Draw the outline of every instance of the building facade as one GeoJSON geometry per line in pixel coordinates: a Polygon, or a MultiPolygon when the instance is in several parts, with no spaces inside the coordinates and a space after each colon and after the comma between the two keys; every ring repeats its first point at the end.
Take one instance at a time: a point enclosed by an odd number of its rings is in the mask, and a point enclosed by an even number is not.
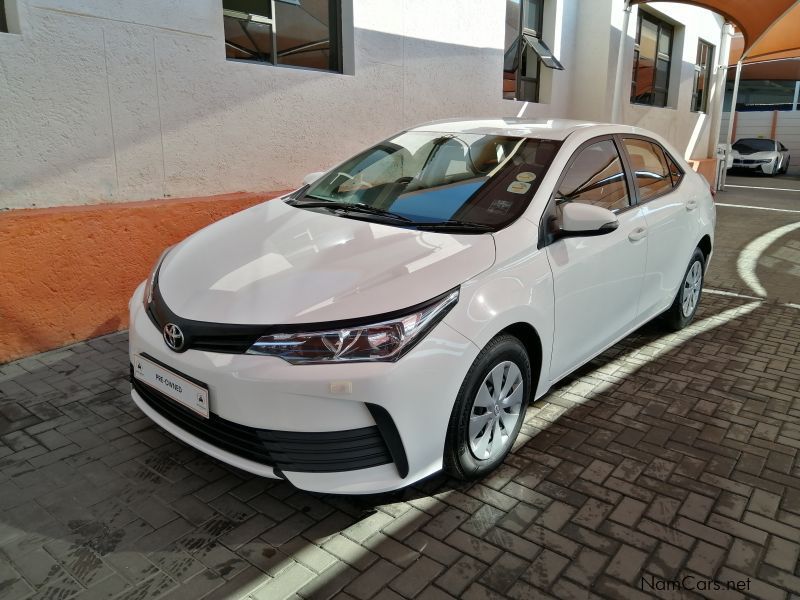
{"type": "Polygon", "coordinates": [[[661,2],[632,9],[624,37],[621,33],[625,13],[623,0],[170,0],[0,0],[4,18],[0,23],[0,240],[4,252],[0,276],[0,361],[126,327],[126,301],[161,249],[210,221],[277,191],[299,187],[304,174],[329,168],[360,149],[414,124],[446,117],[561,117],[611,121],[616,87],[620,90],[618,120],[660,132],[689,158],[709,157],[714,84],[723,27],[723,17],[685,5],[661,2]]]}
{"type": "MultiPolygon", "coordinates": [[[[305,173],[328,167],[366,145],[420,122],[452,116],[565,117],[609,121],[623,14],[623,0],[280,0],[142,0],[135,2],[93,0],[4,0],[10,33],[0,34],[0,57],[3,136],[0,151],[0,207],[20,208],[218,194],[241,190],[256,191],[279,190],[297,186],[305,173]],[[529,102],[504,98],[506,53],[518,32],[521,7],[527,22],[565,69],[524,67],[539,73],[538,94],[519,94],[529,102]],[[241,47],[240,20],[222,13],[267,19],[274,4],[278,45],[298,47],[302,42],[326,41],[332,50],[316,51],[317,56],[336,54],[334,70],[315,57],[313,49],[286,54],[279,47],[277,66],[226,46],[226,41],[241,47]],[[340,6],[331,20],[330,3],[340,6]]],[[[623,71],[626,89],[633,77],[635,53],[646,53],[649,40],[634,41],[645,10],[645,38],[658,26],[662,42],[654,57],[639,62],[640,79],[657,70],[662,99],[639,98],[638,104],[624,97],[622,121],[658,131],[693,158],[707,155],[706,114],[691,111],[698,41],[705,41],[718,51],[722,19],[706,10],[660,2],[632,11],[623,71]]],[[[258,38],[257,21],[246,23],[256,44],[272,44],[258,38]]]]}

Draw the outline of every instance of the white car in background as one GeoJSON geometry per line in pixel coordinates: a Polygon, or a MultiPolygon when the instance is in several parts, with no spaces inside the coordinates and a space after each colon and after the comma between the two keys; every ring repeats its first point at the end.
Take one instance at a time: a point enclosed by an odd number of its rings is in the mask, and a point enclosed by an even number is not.
{"type": "Polygon", "coordinates": [[[708,185],[664,139],[635,127],[555,120],[506,120],[434,122],[400,133],[323,174],[313,174],[299,191],[251,208],[209,226],[166,251],[130,301],[130,353],[133,400],[145,414],[176,437],[223,462],[266,477],[284,478],[301,489],[334,493],[373,493],[400,488],[444,469],[457,478],[478,478],[502,463],[519,432],[529,403],[545,394],[552,385],[651,319],[659,316],[668,328],[681,329],[694,318],[714,241],[715,209],[708,185]]]}
{"type": "Polygon", "coordinates": [[[775,140],[759,138],[744,138],[736,141],[732,147],[733,162],[731,168],[738,169],[745,169],[769,175],[783,174],[787,172],[790,164],[790,157],[788,149],[781,143],[775,140]]]}

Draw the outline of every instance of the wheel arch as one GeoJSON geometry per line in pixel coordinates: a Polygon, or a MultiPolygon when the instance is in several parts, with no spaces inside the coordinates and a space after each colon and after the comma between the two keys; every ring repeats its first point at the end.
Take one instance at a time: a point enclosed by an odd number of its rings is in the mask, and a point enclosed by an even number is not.
{"type": "Polygon", "coordinates": [[[508,334],[512,335],[521,341],[525,348],[532,366],[532,381],[531,389],[532,399],[534,399],[539,385],[542,380],[544,365],[541,339],[535,327],[529,323],[525,322],[517,322],[507,326],[492,337],[494,338],[502,334],[508,334]]]}
{"type": "Polygon", "coordinates": [[[697,247],[702,251],[707,263],[712,251],[712,243],[711,238],[709,234],[705,234],[698,243],[697,247]]]}

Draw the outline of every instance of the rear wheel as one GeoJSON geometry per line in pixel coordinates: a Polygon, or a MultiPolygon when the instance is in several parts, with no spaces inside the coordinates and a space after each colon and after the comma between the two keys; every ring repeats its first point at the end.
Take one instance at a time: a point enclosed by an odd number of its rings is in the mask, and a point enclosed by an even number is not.
{"type": "Polygon", "coordinates": [[[663,316],[665,322],[670,329],[677,331],[687,326],[693,319],[700,300],[704,278],[705,258],[703,253],[698,247],[693,254],[677,295],[672,305],[663,316]]]}
{"type": "Polygon", "coordinates": [[[449,423],[444,455],[445,470],[452,476],[461,479],[472,479],[481,477],[498,466],[509,452],[521,428],[531,392],[531,366],[525,347],[515,336],[502,334],[491,340],[474,361],[461,386],[449,423]]]}

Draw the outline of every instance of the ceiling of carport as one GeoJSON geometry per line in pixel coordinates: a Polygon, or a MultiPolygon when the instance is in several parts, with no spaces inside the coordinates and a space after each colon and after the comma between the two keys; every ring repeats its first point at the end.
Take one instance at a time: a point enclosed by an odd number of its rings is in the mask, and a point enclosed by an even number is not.
{"type": "MultiPolygon", "coordinates": [[[[673,0],[680,3],[701,7],[720,14],[735,25],[744,36],[744,62],[748,63],[769,60],[800,57],[800,0],[673,0]]],[[[647,0],[630,0],[632,4],[647,3],[647,0]]]]}

